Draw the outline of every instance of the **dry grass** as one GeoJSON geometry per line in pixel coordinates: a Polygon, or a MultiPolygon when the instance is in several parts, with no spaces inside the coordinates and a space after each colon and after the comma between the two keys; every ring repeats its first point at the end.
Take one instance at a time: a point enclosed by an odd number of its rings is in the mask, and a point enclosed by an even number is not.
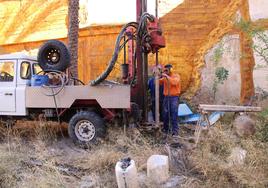
{"type": "MultiPolygon", "coordinates": [[[[71,142],[66,136],[66,124],[60,128],[55,124],[48,122],[22,122],[21,126],[17,126],[13,129],[0,128],[1,139],[0,148],[0,187],[45,187],[78,187],[88,182],[93,183],[94,187],[104,187],[111,188],[116,187],[114,168],[117,161],[126,157],[130,157],[135,160],[139,172],[145,174],[147,159],[154,154],[168,154],[172,155],[171,170],[172,175],[179,175],[182,179],[181,187],[264,187],[268,185],[267,176],[268,178],[268,144],[261,136],[265,124],[262,119],[258,124],[257,133],[255,137],[246,139],[241,139],[234,135],[230,125],[231,120],[226,120],[223,125],[219,124],[207,134],[195,150],[185,151],[180,149],[172,148],[168,150],[165,144],[160,144],[159,139],[155,138],[151,135],[141,134],[138,130],[134,129],[128,130],[127,135],[123,135],[122,129],[114,127],[109,128],[106,139],[89,150],[80,149],[76,146],[71,144],[71,142]],[[244,165],[236,166],[228,166],[228,158],[233,147],[241,147],[247,151],[246,159],[244,165]]],[[[160,185],[155,185],[147,179],[142,183],[142,187],[154,188],[161,187],[160,185]]]]}
{"type": "Polygon", "coordinates": [[[36,160],[39,161],[46,155],[44,150],[33,150],[35,149],[30,150],[27,146],[20,145],[16,143],[11,142],[10,144],[1,144],[0,151],[0,187],[28,187],[26,188],[34,187],[49,187],[53,185],[53,187],[63,187],[63,181],[61,181],[61,175],[55,166],[53,161],[47,159],[40,167],[38,163],[36,164],[32,162],[36,160]]]}
{"type": "Polygon", "coordinates": [[[224,130],[219,125],[214,128],[203,143],[201,143],[191,156],[192,161],[196,167],[202,175],[200,178],[203,182],[199,184],[199,187],[267,187],[268,185],[268,149],[268,144],[260,141],[255,138],[241,139],[234,135],[232,130],[228,128],[224,130]],[[228,157],[234,147],[240,147],[247,151],[246,159],[244,165],[236,165],[230,166],[228,162],[228,157]]]}
{"type": "Polygon", "coordinates": [[[72,165],[85,169],[98,176],[102,178],[97,180],[97,187],[116,187],[115,176],[115,166],[116,162],[123,158],[130,157],[135,161],[139,172],[146,170],[146,163],[148,158],[153,154],[159,154],[160,150],[158,146],[153,146],[140,132],[135,129],[131,130],[127,135],[122,135],[122,129],[117,128],[113,128],[108,130],[108,134],[107,139],[101,144],[101,148],[99,145],[91,149],[86,157],[82,156],[73,161],[72,165]]]}
{"type": "Polygon", "coordinates": [[[57,168],[55,161],[50,155],[47,146],[50,142],[51,143],[56,140],[57,136],[57,129],[52,127],[52,123],[42,122],[29,122],[28,127],[26,123],[20,124],[21,128],[16,126],[12,129],[1,126],[2,142],[0,145],[0,187],[23,187],[27,188],[44,187],[64,187],[64,185],[67,185],[62,175],[57,168]]]}
{"type": "Polygon", "coordinates": [[[0,158],[0,187],[75,187],[80,185],[84,178],[88,176],[94,182],[96,187],[116,187],[115,176],[114,170],[116,162],[121,159],[126,157],[130,157],[135,160],[140,171],[146,170],[146,161],[150,155],[159,153],[159,147],[149,143],[150,139],[146,138],[138,131],[135,128],[126,135],[122,135],[122,129],[114,128],[108,129],[108,134],[107,139],[89,150],[83,150],[74,145],[69,146],[64,144],[57,144],[62,141],[67,142],[71,141],[66,137],[66,127],[65,125],[60,128],[55,123],[47,122],[32,122],[22,121],[12,129],[1,127],[2,141],[0,144],[0,151],[2,155],[0,158]],[[63,172],[59,167],[66,169],[70,169],[76,171],[72,174],[63,172]]]}

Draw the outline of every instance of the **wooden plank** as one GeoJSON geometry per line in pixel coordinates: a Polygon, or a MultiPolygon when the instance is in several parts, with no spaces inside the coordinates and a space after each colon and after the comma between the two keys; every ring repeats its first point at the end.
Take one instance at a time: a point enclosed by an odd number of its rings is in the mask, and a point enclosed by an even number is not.
{"type": "Polygon", "coordinates": [[[212,105],[200,104],[199,107],[200,110],[206,111],[210,112],[208,111],[212,111],[229,112],[259,112],[263,109],[260,107],[243,106],[224,105],[212,105]]]}

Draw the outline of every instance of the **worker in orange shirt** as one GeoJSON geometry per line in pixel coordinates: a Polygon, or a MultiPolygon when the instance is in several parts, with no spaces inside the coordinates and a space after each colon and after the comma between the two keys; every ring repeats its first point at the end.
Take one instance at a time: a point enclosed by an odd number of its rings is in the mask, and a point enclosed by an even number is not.
{"type": "Polygon", "coordinates": [[[164,86],[164,91],[163,112],[162,113],[163,117],[164,125],[163,132],[168,133],[172,131],[172,135],[174,136],[178,136],[178,120],[177,122],[178,113],[179,95],[181,91],[181,85],[180,76],[177,74],[173,73],[172,68],[173,66],[170,64],[168,64],[164,66],[164,70],[162,76],[163,77],[159,80],[159,84],[164,86]]]}

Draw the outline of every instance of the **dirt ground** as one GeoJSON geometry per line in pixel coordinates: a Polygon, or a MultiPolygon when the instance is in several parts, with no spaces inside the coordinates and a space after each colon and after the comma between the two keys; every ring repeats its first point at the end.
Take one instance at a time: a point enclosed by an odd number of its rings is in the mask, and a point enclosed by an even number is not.
{"type": "Polygon", "coordinates": [[[176,142],[164,139],[159,133],[142,133],[136,129],[128,130],[127,135],[123,135],[123,129],[112,124],[108,130],[107,137],[96,145],[88,149],[84,149],[77,146],[68,138],[66,125],[58,126],[50,122],[36,122],[22,121],[17,123],[12,129],[6,129],[3,125],[0,131],[1,136],[0,149],[0,187],[23,187],[28,188],[45,187],[103,187],[112,188],[117,187],[114,170],[116,162],[125,157],[130,157],[135,160],[139,174],[139,179],[141,187],[222,187],[268,187],[268,130],[267,115],[264,111],[261,115],[255,115],[257,132],[253,137],[247,138],[240,138],[233,133],[232,126],[232,116],[226,116],[214,127],[209,132],[205,131],[200,142],[195,148],[191,142],[186,142],[184,138],[188,138],[194,133],[187,128],[181,128],[181,135],[182,139],[176,142]],[[162,154],[169,155],[170,159],[170,176],[177,181],[166,184],[159,185],[155,184],[146,178],[146,161],[153,154],[162,154]],[[245,160],[240,164],[234,164],[229,161],[230,155],[233,149],[238,147],[246,151],[245,160]]]}

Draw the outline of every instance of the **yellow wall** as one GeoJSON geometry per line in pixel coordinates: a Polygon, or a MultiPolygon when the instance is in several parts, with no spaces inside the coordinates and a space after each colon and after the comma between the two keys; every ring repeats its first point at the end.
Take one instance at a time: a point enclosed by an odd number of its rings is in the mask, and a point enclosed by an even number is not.
{"type": "Polygon", "coordinates": [[[66,25],[66,18],[68,6],[67,1],[69,0],[20,0],[22,1],[15,0],[0,0],[0,45],[6,44],[10,44],[43,40],[66,37],[67,32],[66,25]]]}
{"type": "MultiPolygon", "coordinates": [[[[79,50],[78,54],[79,62],[79,77],[87,83],[88,81],[97,77],[105,68],[108,62],[111,57],[113,51],[116,38],[121,28],[121,25],[117,26],[99,26],[82,29],[80,29],[79,36],[79,50]]],[[[15,44],[6,45],[2,45],[0,49],[0,54],[4,54],[25,51],[31,51],[40,47],[44,41],[40,41],[36,42],[31,42],[15,44]]],[[[67,38],[63,38],[59,39],[67,43],[67,38]]]]}

